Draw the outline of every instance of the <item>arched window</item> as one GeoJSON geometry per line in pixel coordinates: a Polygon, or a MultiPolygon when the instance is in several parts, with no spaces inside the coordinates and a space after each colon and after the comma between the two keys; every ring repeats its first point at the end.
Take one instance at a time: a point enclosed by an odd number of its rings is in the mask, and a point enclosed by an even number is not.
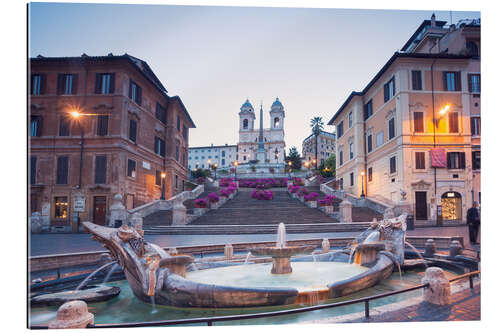
{"type": "Polygon", "coordinates": [[[467,41],[466,44],[466,48],[470,56],[475,56],[475,57],[479,56],[479,50],[477,44],[471,41],[467,41]]]}
{"type": "Polygon", "coordinates": [[[280,118],[276,117],[274,119],[274,128],[278,128],[279,126],[279,119],[280,118]]]}
{"type": "Polygon", "coordinates": [[[246,129],[248,128],[248,119],[244,119],[243,122],[243,128],[246,129]]]}

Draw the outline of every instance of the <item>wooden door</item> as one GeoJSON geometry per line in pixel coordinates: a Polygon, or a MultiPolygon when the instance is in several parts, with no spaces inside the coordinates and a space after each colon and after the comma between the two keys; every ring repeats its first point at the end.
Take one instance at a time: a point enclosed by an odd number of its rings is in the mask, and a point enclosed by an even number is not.
{"type": "Polygon", "coordinates": [[[101,225],[105,225],[106,219],[106,196],[96,196],[94,197],[93,208],[94,206],[93,215],[93,220],[95,224],[101,225]]]}
{"type": "Polygon", "coordinates": [[[427,220],[427,207],[426,192],[418,191],[416,192],[415,193],[415,219],[418,220],[427,220]]]}

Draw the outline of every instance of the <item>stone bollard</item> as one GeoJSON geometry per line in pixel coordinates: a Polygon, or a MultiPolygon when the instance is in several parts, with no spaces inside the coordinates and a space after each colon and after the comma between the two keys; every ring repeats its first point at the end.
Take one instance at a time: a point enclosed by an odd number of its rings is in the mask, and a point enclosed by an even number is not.
{"type": "Polygon", "coordinates": [[[422,284],[429,283],[429,287],[424,288],[424,296],[423,294],[424,301],[434,304],[439,305],[446,305],[450,304],[451,298],[451,293],[450,284],[449,280],[445,276],[444,272],[441,268],[435,267],[430,267],[426,269],[425,274],[421,281],[422,284]]]}
{"type": "Polygon", "coordinates": [[[127,220],[128,213],[125,206],[123,205],[122,200],[122,195],[120,194],[116,194],[113,198],[113,202],[111,206],[110,207],[110,213],[109,226],[112,227],[118,227],[117,222],[121,221],[122,225],[123,223],[124,225],[127,220]]]}
{"type": "Polygon", "coordinates": [[[330,252],[330,246],[331,248],[329,240],[326,238],[324,238],[321,245],[322,249],[323,254],[324,253],[326,253],[330,252]]]}
{"type": "Polygon", "coordinates": [[[352,203],[346,200],[344,200],[339,204],[339,208],[341,215],[341,219],[342,223],[348,223],[352,222],[352,203]]]}
{"type": "Polygon", "coordinates": [[[31,233],[41,233],[42,231],[42,218],[40,213],[38,212],[33,212],[29,219],[31,233]]]}
{"type": "Polygon", "coordinates": [[[233,246],[230,244],[226,244],[224,248],[224,255],[227,260],[228,260],[232,259],[234,250],[233,251],[233,246]]]}
{"type": "Polygon", "coordinates": [[[449,257],[452,258],[453,258],[458,255],[462,254],[462,247],[459,241],[457,240],[453,240],[450,245],[449,252],[449,257]]]}
{"type": "Polygon", "coordinates": [[[172,207],[173,216],[173,220],[172,224],[175,225],[182,225],[186,224],[186,213],[187,209],[186,208],[180,200],[177,200],[174,204],[173,209],[172,207]]]}
{"type": "Polygon", "coordinates": [[[436,247],[435,243],[433,239],[427,239],[425,245],[425,250],[423,255],[427,257],[429,257],[433,256],[436,251],[436,247]]]}
{"type": "Polygon", "coordinates": [[[84,301],[78,300],[67,302],[60,306],[57,312],[57,316],[55,320],[51,321],[48,325],[49,329],[67,329],[82,328],[86,328],[88,324],[94,324],[94,315],[88,312],[87,304],[84,301]]]}

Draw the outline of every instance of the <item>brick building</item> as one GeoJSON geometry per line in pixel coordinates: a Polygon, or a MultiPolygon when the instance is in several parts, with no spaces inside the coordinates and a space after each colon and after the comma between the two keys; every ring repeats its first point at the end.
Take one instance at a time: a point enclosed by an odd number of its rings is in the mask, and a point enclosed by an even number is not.
{"type": "Polygon", "coordinates": [[[481,200],[480,167],[480,118],[481,114],[480,83],[480,20],[466,20],[447,26],[445,21],[436,21],[434,16],[423,22],[399,52],[395,53],[361,92],[353,91],[327,124],[336,126],[337,142],[337,177],[343,190],[358,196],[362,194],[396,204],[407,194],[406,200],[411,206],[416,219],[423,220],[461,221],[465,219],[467,208],[472,207],[472,202],[481,200]]]}
{"type": "Polygon", "coordinates": [[[180,98],[167,96],[167,91],[145,61],[126,54],[91,57],[84,54],[80,57],[38,57],[30,59],[30,75],[29,122],[30,212],[41,212],[44,223],[53,229],[76,230],[76,213],[83,220],[89,220],[99,224],[106,224],[112,197],[120,193],[128,210],[161,197],[161,173],[166,171],[165,184],[165,199],[182,191],[188,178],[187,161],[189,130],[195,126],[180,98]],[[83,205],[79,213],[75,212],[75,198],[81,196],[86,200],[77,200],[77,204],[83,205]]]}

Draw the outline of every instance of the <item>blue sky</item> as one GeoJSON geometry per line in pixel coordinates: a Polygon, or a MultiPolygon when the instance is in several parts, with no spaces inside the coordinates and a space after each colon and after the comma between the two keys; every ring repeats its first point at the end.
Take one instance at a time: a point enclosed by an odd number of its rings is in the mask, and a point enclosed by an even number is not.
{"type": "MultiPolygon", "coordinates": [[[[180,96],[197,126],[190,134],[190,145],[233,144],[238,140],[238,113],[241,105],[248,97],[257,110],[262,100],[265,113],[264,126],[270,126],[267,111],[277,95],[285,107],[285,140],[288,148],[295,145],[301,152],[301,141],[310,134],[309,121],[313,116],[321,116],[326,123],[353,90],[361,90],[391,56],[403,45],[424,19],[429,19],[433,11],[277,8],[180,6],[166,5],[114,5],[94,4],[32,3],[30,7],[30,56],[64,56],[120,54],[127,53],[145,60],[160,79],[171,95],[180,96]]],[[[453,12],[453,22],[463,18],[480,18],[480,12],[453,12]]],[[[450,11],[435,11],[438,20],[450,21],[450,11]]],[[[333,127],[325,126],[331,132],[333,127]]]]}

